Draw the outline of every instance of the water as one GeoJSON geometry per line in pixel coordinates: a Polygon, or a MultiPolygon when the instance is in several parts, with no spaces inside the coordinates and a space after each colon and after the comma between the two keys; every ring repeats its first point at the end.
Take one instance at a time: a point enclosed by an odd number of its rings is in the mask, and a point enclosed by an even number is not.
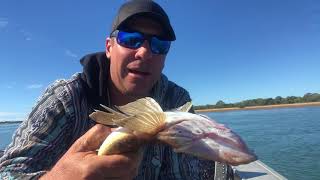
{"type": "MultiPolygon", "coordinates": [[[[239,111],[220,112],[204,113],[207,115],[220,122],[225,124],[230,127],[236,132],[247,142],[248,146],[254,150],[259,157],[259,159],[282,175],[291,180],[298,180],[302,179],[307,180],[311,180],[320,179],[320,107],[304,107],[300,108],[290,108],[261,110],[239,111]]],[[[18,126],[18,124],[0,124],[0,149],[4,149],[4,147],[10,143],[12,134],[18,126]]]]}
{"type": "Polygon", "coordinates": [[[300,108],[293,108],[275,109],[263,110],[241,111],[217,112],[207,113],[205,114],[220,122],[226,124],[239,134],[255,152],[258,156],[260,160],[284,176],[291,180],[309,179],[311,180],[320,179],[320,107],[304,107],[300,108]]]}
{"type": "Polygon", "coordinates": [[[12,135],[18,127],[20,125],[17,123],[3,123],[5,124],[0,124],[0,150],[2,150],[10,143],[12,139],[12,135]]]}

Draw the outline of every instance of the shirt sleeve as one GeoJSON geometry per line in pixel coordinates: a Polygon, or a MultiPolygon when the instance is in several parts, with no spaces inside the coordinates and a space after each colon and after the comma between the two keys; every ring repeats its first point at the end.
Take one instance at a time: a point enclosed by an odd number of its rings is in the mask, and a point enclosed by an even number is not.
{"type": "Polygon", "coordinates": [[[0,161],[0,179],[36,179],[42,175],[51,168],[70,146],[74,140],[72,137],[73,121],[72,114],[73,109],[70,96],[63,85],[60,84],[50,88],[47,90],[37,103],[28,117],[20,126],[16,131],[13,137],[13,141],[11,143],[6,149],[0,161]]]}

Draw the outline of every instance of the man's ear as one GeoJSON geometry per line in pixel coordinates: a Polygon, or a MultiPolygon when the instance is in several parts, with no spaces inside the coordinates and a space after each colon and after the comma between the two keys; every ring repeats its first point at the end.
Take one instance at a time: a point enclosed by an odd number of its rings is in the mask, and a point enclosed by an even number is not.
{"type": "Polygon", "coordinates": [[[105,43],[106,50],[106,54],[107,58],[110,58],[111,57],[112,45],[113,44],[112,39],[108,37],[107,39],[106,37],[106,45],[105,43]]]}

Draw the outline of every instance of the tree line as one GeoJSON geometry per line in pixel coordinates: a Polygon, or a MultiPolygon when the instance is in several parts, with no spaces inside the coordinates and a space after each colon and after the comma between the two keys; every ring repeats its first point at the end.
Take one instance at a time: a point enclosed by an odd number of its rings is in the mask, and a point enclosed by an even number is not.
{"type": "Polygon", "coordinates": [[[224,108],[228,108],[237,107],[241,108],[253,106],[275,105],[282,104],[304,103],[309,102],[320,102],[320,94],[316,93],[306,93],[304,96],[300,97],[296,96],[292,96],[284,97],[278,96],[274,98],[261,98],[246,100],[240,102],[234,103],[225,103],[224,101],[220,100],[213,105],[207,104],[208,105],[204,105],[194,106],[195,111],[196,110],[203,109],[224,108]]]}

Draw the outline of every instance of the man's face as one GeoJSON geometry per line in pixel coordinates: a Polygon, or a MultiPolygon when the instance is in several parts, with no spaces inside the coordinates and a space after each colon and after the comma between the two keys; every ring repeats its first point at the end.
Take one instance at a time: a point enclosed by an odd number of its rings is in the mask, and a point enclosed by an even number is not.
{"type": "MultiPolygon", "coordinates": [[[[127,95],[139,98],[140,97],[148,96],[150,91],[153,86],[160,78],[163,67],[164,69],[164,64],[166,55],[153,54],[150,48],[148,41],[144,41],[143,45],[137,49],[132,49],[124,47],[118,44],[115,38],[111,39],[108,38],[106,42],[106,54],[110,61],[110,74],[113,85],[121,94],[127,95]]],[[[154,35],[158,35],[162,34],[162,29],[160,24],[150,19],[141,17],[133,20],[129,23],[130,30],[132,30],[147,34],[154,35]]]]}

